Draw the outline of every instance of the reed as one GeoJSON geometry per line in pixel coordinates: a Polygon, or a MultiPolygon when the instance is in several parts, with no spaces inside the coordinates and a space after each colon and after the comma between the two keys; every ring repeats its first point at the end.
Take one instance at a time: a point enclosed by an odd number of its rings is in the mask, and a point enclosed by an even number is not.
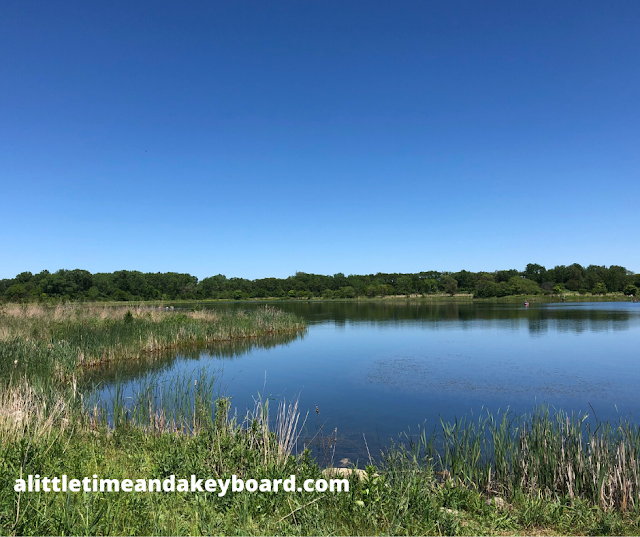
{"type": "Polygon", "coordinates": [[[298,441],[306,418],[300,423],[299,401],[298,396],[288,403],[284,399],[278,403],[275,421],[270,415],[270,399],[258,395],[253,410],[247,412],[242,420],[230,415],[230,399],[216,391],[216,378],[204,368],[196,374],[184,374],[165,379],[157,375],[150,375],[141,380],[130,394],[125,396],[126,384],[116,382],[107,401],[90,398],[84,402],[84,415],[89,421],[90,428],[106,427],[115,430],[135,428],[152,435],[170,433],[197,435],[204,431],[210,431],[218,435],[241,436],[252,452],[259,453],[265,468],[275,468],[281,471],[298,446],[298,441]]]}
{"type": "Polygon", "coordinates": [[[265,466],[283,469],[287,461],[297,447],[299,438],[306,419],[299,425],[300,414],[298,409],[299,397],[294,398],[288,405],[284,399],[278,403],[275,424],[270,421],[270,400],[258,395],[253,412],[248,411],[240,427],[243,431],[251,432],[250,449],[255,449],[258,445],[262,452],[265,466]]]}
{"type": "MultiPolygon", "coordinates": [[[[640,428],[628,421],[591,423],[586,415],[568,415],[561,411],[551,414],[547,407],[539,407],[528,415],[516,416],[511,412],[483,417],[476,421],[457,420],[452,423],[441,421],[439,430],[429,434],[424,428],[416,439],[410,438],[405,444],[395,445],[381,454],[378,470],[392,480],[401,479],[410,492],[437,490],[439,484],[473,490],[487,498],[498,497],[512,499],[520,495],[545,498],[549,501],[585,501],[606,511],[639,511],[640,475],[639,468],[640,428]]],[[[101,404],[94,408],[94,415],[100,415],[102,424],[111,424],[115,427],[138,427],[150,434],[175,433],[196,434],[206,429],[241,438],[246,449],[259,457],[264,468],[283,469],[297,448],[306,417],[301,425],[297,399],[279,402],[274,421],[270,416],[271,399],[258,396],[253,411],[247,413],[242,420],[229,416],[230,400],[213,392],[214,380],[203,370],[196,376],[183,376],[162,384],[157,378],[145,381],[135,393],[125,399],[122,386],[117,383],[111,409],[101,404]]]]}
{"type": "Polygon", "coordinates": [[[258,396],[253,410],[240,418],[231,412],[231,398],[216,391],[215,377],[204,370],[166,380],[158,374],[149,374],[133,392],[123,382],[115,382],[110,399],[93,400],[81,391],[79,382],[88,366],[103,359],[120,360],[155,356],[157,347],[195,344],[208,338],[253,338],[255,334],[296,333],[305,327],[299,319],[268,308],[255,313],[173,312],[167,310],[60,306],[50,309],[35,305],[5,307],[0,314],[0,481],[8,485],[0,488],[0,533],[5,534],[279,534],[422,534],[427,535],[536,533],[585,534],[640,534],[639,467],[640,429],[629,421],[595,422],[584,415],[553,413],[543,406],[522,417],[510,412],[450,423],[442,421],[435,432],[423,431],[386,450],[362,472],[349,472],[349,493],[231,494],[219,498],[216,494],[55,494],[17,493],[9,486],[16,478],[30,474],[144,479],[194,475],[227,478],[234,474],[242,479],[283,478],[295,473],[298,483],[323,477],[323,466],[312,459],[309,450],[296,451],[304,424],[297,401],[280,401],[274,414],[272,399],[258,396]]]}
{"type": "Polygon", "coordinates": [[[640,428],[626,420],[621,420],[617,423],[590,421],[587,415],[567,414],[561,411],[551,415],[547,407],[538,407],[529,415],[517,416],[508,411],[500,416],[488,415],[476,423],[465,420],[441,424],[441,431],[428,434],[424,429],[416,441],[410,442],[414,458],[423,462],[433,472],[446,480],[452,480],[488,494],[512,497],[520,492],[550,498],[564,497],[589,501],[605,510],[617,509],[623,511],[638,508],[640,489],[640,428]]]}
{"type": "MultiPolygon", "coordinates": [[[[624,434],[604,424],[590,432],[581,416],[567,425],[566,416],[540,411],[520,419],[509,413],[473,422],[443,423],[438,434],[420,434],[415,442],[391,446],[377,464],[368,466],[365,473],[351,471],[349,493],[234,494],[218,497],[216,493],[162,494],[59,494],[15,493],[10,486],[0,488],[0,531],[4,534],[131,534],[275,534],[318,535],[405,534],[409,535],[504,534],[639,534],[640,509],[636,503],[604,505],[590,501],[586,489],[575,486],[581,477],[572,477],[573,497],[565,487],[557,457],[564,445],[565,460],[577,460],[578,429],[589,443],[598,438],[594,451],[612,462],[623,449],[606,440],[624,434]],[[486,500],[500,494],[505,500],[487,505],[486,500]]],[[[295,447],[301,426],[297,401],[281,401],[276,415],[270,415],[272,400],[257,396],[255,408],[241,419],[230,413],[230,400],[216,392],[210,375],[204,370],[169,383],[151,375],[135,393],[116,383],[112,406],[92,400],[75,405],[71,388],[58,406],[50,402],[51,392],[16,382],[12,393],[4,392],[0,407],[0,477],[8,483],[21,475],[36,474],[145,479],[197,475],[226,479],[235,473],[240,479],[281,478],[296,475],[297,483],[323,477],[322,468],[304,452],[296,456],[295,447]]],[[[636,435],[638,430],[622,428],[627,438],[636,435]]],[[[590,454],[583,441],[581,449],[590,454]]]]}
{"type": "Polygon", "coordinates": [[[164,433],[197,434],[205,429],[214,428],[216,402],[219,398],[214,391],[215,377],[208,374],[205,368],[196,375],[182,374],[165,380],[154,374],[146,376],[130,394],[126,395],[126,385],[118,381],[114,383],[110,396],[106,401],[90,397],[83,403],[92,428],[105,427],[116,429],[135,427],[149,434],[159,435],[164,433]]]}
{"type": "Polygon", "coordinates": [[[62,435],[74,420],[73,404],[69,402],[67,395],[59,392],[53,392],[41,387],[34,386],[25,381],[21,381],[10,387],[0,390],[0,446],[23,441],[38,443],[55,435],[62,435]]]}
{"type": "Polygon", "coordinates": [[[95,366],[127,360],[139,360],[171,349],[188,348],[238,340],[303,332],[306,327],[303,320],[292,314],[267,306],[251,312],[177,311],[146,307],[63,306],[19,305],[12,304],[0,307],[0,372],[4,378],[22,376],[43,378],[49,376],[63,382],[95,366]]]}

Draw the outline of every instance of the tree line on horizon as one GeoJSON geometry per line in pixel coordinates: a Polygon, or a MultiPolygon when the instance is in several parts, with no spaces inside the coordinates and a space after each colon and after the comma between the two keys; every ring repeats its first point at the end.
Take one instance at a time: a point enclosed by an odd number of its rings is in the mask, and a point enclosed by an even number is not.
{"type": "Polygon", "coordinates": [[[59,270],[53,274],[46,270],[34,275],[30,272],[24,272],[11,279],[0,279],[0,300],[6,302],[71,300],[92,301],[171,300],[291,298],[304,299],[318,297],[326,299],[343,298],[376,297],[394,295],[419,295],[471,293],[476,299],[516,295],[560,294],[566,291],[576,291],[581,293],[604,294],[608,292],[623,292],[629,295],[636,295],[640,284],[640,276],[618,265],[605,266],[591,265],[584,267],[578,264],[556,266],[551,270],[537,264],[528,264],[523,272],[514,269],[491,272],[472,272],[464,270],[457,272],[381,273],[365,275],[319,275],[300,272],[287,278],[265,278],[252,280],[218,275],[201,279],[186,273],[146,273],[123,270],[110,273],[91,273],[85,270],[59,270]]]}

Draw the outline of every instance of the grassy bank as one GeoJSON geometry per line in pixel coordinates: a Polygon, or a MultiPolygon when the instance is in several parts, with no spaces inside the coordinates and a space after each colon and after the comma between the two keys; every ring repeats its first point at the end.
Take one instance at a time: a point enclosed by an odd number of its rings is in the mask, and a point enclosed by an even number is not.
{"type": "Polygon", "coordinates": [[[54,378],[64,382],[89,368],[115,362],[140,359],[171,349],[195,347],[217,342],[233,341],[267,336],[297,333],[305,329],[305,322],[297,316],[268,306],[249,312],[186,311],[180,312],[146,306],[60,305],[53,307],[11,304],[0,307],[0,374],[3,379],[23,377],[54,378]]]}
{"type": "Polygon", "coordinates": [[[56,493],[14,492],[11,483],[26,475],[145,479],[188,478],[193,474],[204,478],[281,479],[296,475],[296,483],[328,476],[308,455],[293,452],[300,422],[295,404],[283,404],[270,419],[268,404],[258,401],[255,410],[238,420],[228,415],[228,400],[214,398],[211,384],[185,379],[178,391],[185,401],[172,416],[144,396],[126,405],[116,405],[115,418],[109,425],[99,408],[86,411],[72,396],[42,391],[21,383],[3,391],[0,403],[0,477],[5,485],[0,490],[0,531],[4,534],[133,534],[272,534],[353,535],[376,534],[430,535],[479,534],[639,534],[640,514],[638,503],[638,429],[624,424],[588,430],[584,421],[541,412],[515,420],[510,415],[489,417],[479,424],[446,424],[437,436],[424,435],[408,447],[394,446],[363,472],[350,472],[350,492],[230,493],[220,498],[216,493],[56,493]]]}

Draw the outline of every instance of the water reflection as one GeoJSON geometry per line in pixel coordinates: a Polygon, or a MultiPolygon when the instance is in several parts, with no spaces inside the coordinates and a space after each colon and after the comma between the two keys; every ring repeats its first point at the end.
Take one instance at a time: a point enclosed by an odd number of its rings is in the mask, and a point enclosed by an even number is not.
{"type": "MultiPolygon", "coordinates": [[[[475,302],[432,302],[412,300],[337,302],[331,301],[293,301],[271,302],[276,307],[293,312],[305,318],[312,324],[331,322],[338,326],[356,323],[385,324],[401,324],[407,321],[425,324],[457,323],[463,329],[477,326],[480,321],[488,321],[506,329],[520,328],[522,322],[526,322],[530,332],[534,334],[550,330],[582,332],[587,331],[626,330],[632,320],[639,321],[640,306],[629,302],[611,303],[541,303],[525,308],[522,304],[475,302]]],[[[254,309],[263,303],[218,303],[203,306],[215,309],[254,309]]]]}
{"type": "Polygon", "coordinates": [[[177,351],[173,350],[144,354],[139,359],[129,361],[108,363],[97,367],[85,370],[84,381],[91,386],[99,384],[112,384],[117,380],[121,382],[128,382],[152,374],[156,375],[165,372],[170,372],[175,362],[178,358],[184,361],[200,361],[203,357],[230,360],[238,359],[254,351],[265,350],[287,345],[294,341],[301,340],[306,336],[304,332],[277,334],[265,336],[217,342],[191,349],[177,351]]]}
{"type": "MultiPolygon", "coordinates": [[[[311,326],[305,335],[234,341],[188,352],[172,353],[143,362],[123,364],[90,373],[93,381],[103,381],[102,387],[111,385],[117,376],[133,385],[153,370],[168,378],[206,367],[213,372],[223,369],[222,382],[240,416],[252,406],[257,392],[277,399],[300,394],[300,408],[311,416],[306,437],[313,437],[317,431],[315,404],[320,408],[319,421],[328,432],[338,429],[337,457],[357,457],[364,448],[363,433],[373,453],[409,428],[425,422],[432,427],[441,417],[446,420],[508,407],[519,413],[529,412],[536,404],[545,403],[569,411],[589,411],[593,406],[601,420],[640,414],[637,387],[640,383],[640,363],[637,359],[640,330],[640,305],[631,303],[534,304],[527,308],[520,304],[463,302],[387,301],[353,302],[307,302],[287,301],[273,304],[304,317],[311,326]]],[[[209,306],[221,309],[253,309],[261,304],[229,303],[209,306]]]]}

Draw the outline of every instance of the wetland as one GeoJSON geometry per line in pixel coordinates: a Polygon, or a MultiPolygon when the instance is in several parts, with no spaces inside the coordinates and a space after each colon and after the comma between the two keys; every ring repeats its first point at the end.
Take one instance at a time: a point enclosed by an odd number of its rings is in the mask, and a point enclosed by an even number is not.
{"type": "Polygon", "coordinates": [[[206,494],[43,494],[0,487],[0,528],[4,534],[412,534],[638,534],[640,530],[639,479],[640,428],[636,425],[640,310],[637,303],[506,303],[420,300],[302,301],[145,305],[4,305],[0,317],[0,479],[9,484],[24,475],[160,479],[169,476],[255,477],[319,479],[330,466],[342,466],[351,484],[348,494],[206,494]]]}
{"type": "MultiPolygon", "coordinates": [[[[337,432],[335,459],[362,460],[370,452],[376,454],[409,431],[438,426],[441,418],[446,422],[509,410],[517,414],[529,413],[536,406],[547,405],[553,410],[588,413],[593,419],[612,420],[640,415],[640,399],[636,393],[640,380],[640,304],[629,302],[534,303],[527,307],[519,303],[461,302],[399,301],[322,302],[292,301],[269,303],[306,321],[308,329],[278,336],[214,343],[203,348],[172,351],[147,362],[125,362],[92,371],[99,399],[108,400],[118,381],[129,396],[151,382],[166,383],[176,376],[197,375],[204,369],[215,379],[218,391],[232,397],[231,406],[241,415],[253,406],[257,393],[277,401],[298,398],[303,416],[308,414],[304,438],[315,437],[320,424],[324,432],[337,432]]],[[[264,307],[259,303],[240,302],[214,305],[179,304],[185,310],[209,307],[218,312],[250,312],[264,307]]]]}

